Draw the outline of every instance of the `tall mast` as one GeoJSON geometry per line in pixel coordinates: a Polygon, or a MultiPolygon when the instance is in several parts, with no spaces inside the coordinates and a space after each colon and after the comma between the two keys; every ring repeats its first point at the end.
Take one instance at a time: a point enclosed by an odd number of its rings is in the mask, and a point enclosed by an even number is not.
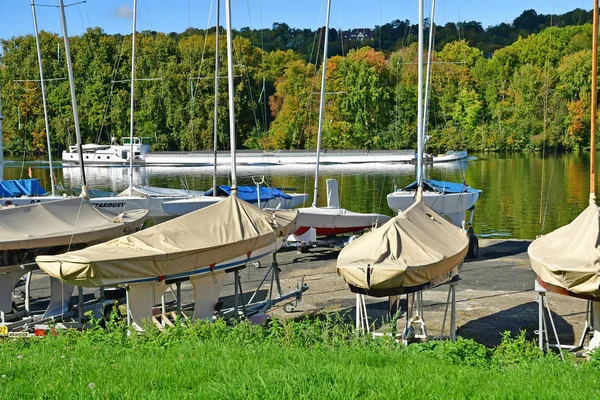
{"type": "Polygon", "coordinates": [[[432,59],[433,53],[434,24],[435,8],[435,0],[432,0],[432,6],[431,11],[429,31],[428,58],[425,79],[424,107],[423,116],[424,114],[423,129],[424,142],[423,146],[425,146],[425,133],[427,130],[428,114],[429,92],[432,59]]]}
{"type": "Polygon", "coordinates": [[[44,114],[46,132],[48,152],[49,162],[49,169],[52,195],[55,196],[56,194],[53,168],[49,122],[45,89],[45,83],[43,73],[42,60],[37,22],[34,0],[31,0],[32,13],[34,29],[36,41],[38,61],[42,95],[44,114]]]}
{"type": "Polygon", "coordinates": [[[65,52],[69,78],[73,112],[73,116],[75,128],[78,149],[80,166],[82,177],[82,190],[81,197],[88,197],[84,165],[82,143],[81,136],[78,113],[75,90],[75,84],[73,74],[72,64],[69,43],[63,0],[58,0],[59,4],[60,14],[65,46],[65,52]]]}
{"type": "Polygon", "coordinates": [[[129,177],[129,194],[132,195],[133,183],[133,170],[134,148],[133,140],[134,132],[134,114],[135,92],[135,48],[136,24],[137,0],[134,0],[133,11],[132,45],[132,56],[131,79],[131,88],[130,111],[130,152],[129,156],[130,160],[129,177]]]}
{"type": "Polygon", "coordinates": [[[597,48],[598,26],[598,0],[594,0],[593,21],[593,32],[592,55],[592,79],[591,102],[591,128],[590,149],[591,153],[590,178],[590,202],[595,202],[595,180],[596,158],[596,121],[597,99],[597,48]]]}
{"type": "Polygon", "coordinates": [[[231,11],[230,0],[225,0],[226,10],[227,49],[228,73],[228,86],[229,108],[230,141],[231,153],[231,195],[237,197],[237,193],[236,160],[236,149],[235,126],[234,94],[233,71],[232,38],[231,15],[231,11]]]}
{"type": "Polygon", "coordinates": [[[213,183],[213,197],[217,197],[217,153],[218,145],[217,147],[218,133],[218,90],[219,86],[218,82],[219,78],[219,34],[220,0],[216,0],[216,26],[215,33],[216,37],[215,68],[215,78],[214,101],[214,129],[213,142],[214,160],[213,183]]]}
{"type": "Polygon", "coordinates": [[[316,154],[316,165],[315,169],[314,190],[312,207],[317,207],[318,203],[318,190],[319,168],[319,164],[321,148],[322,130],[322,126],[324,110],[324,103],[327,61],[329,26],[331,0],[328,0],[327,6],[324,41],[324,48],[322,68],[322,73],[320,97],[319,122],[318,127],[317,147],[316,154]]]}
{"type": "Polygon", "coordinates": [[[419,0],[419,10],[418,55],[418,114],[417,135],[418,139],[417,158],[417,181],[418,185],[417,196],[417,201],[422,200],[422,190],[423,178],[422,174],[423,154],[423,63],[424,59],[423,54],[423,0],[419,0]]]}

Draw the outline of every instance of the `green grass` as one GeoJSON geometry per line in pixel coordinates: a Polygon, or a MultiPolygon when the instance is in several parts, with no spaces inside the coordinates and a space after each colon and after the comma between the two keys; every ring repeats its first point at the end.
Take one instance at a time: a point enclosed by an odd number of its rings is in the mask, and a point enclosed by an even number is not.
{"type": "Polygon", "coordinates": [[[198,322],[159,333],[151,329],[143,335],[128,335],[125,327],[119,323],[110,323],[106,330],[99,328],[84,332],[66,332],[42,338],[0,340],[0,399],[24,398],[115,398],[225,398],[276,399],[299,398],[379,399],[402,398],[598,398],[600,364],[595,358],[590,362],[561,361],[554,355],[544,355],[522,336],[515,338],[505,337],[501,345],[494,349],[488,349],[470,340],[461,339],[455,343],[433,342],[405,347],[385,338],[375,339],[354,335],[350,327],[337,319],[307,320],[301,321],[275,321],[265,328],[242,323],[230,326],[221,321],[211,324],[198,322]]]}

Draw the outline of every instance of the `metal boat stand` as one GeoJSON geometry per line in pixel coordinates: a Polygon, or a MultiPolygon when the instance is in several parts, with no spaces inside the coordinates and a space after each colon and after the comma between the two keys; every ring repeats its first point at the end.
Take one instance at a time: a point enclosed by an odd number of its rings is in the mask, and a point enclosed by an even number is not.
{"type": "Polygon", "coordinates": [[[277,304],[292,299],[283,306],[284,311],[289,313],[294,311],[302,297],[302,295],[308,288],[303,279],[301,283],[297,285],[296,290],[286,294],[282,291],[279,272],[280,271],[276,253],[272,254],[272,261],[269,268],[248,301],[244,302],[244,293],[239,272],[242,268],[232,269],[234,276],[234,309],[223,310],[223,315],[232,311],[235,318],[240,317],[240,302],[241,300],[242,315],[249,317],[256,314],[264,314],[269,309],[277,304]],[[266,300],[255,302],[254,301],[258,293],[267,280],[269,280],[269,294],[266,300]]]}
{"type": "MultiPolygon", "coordinates": [[[[397,335],[398,341],[402,340],[405,344],[409,343],[412,339],[425,339],[428,337],[424,320],[424,309],[423,294],[425,290],[418,291],[406,294],[408,308],[405,314],[405,325],[401,334],[397,335]]],[[[437,338],[442,339],[446,338],[452,341],[456,341],[456,287],[461,279],[456,274],[452,279],[438,286],[444,285],[448,285],[448,292],[440,334],[437,338]],[[450,320],[449,335],[444,336],[444,333],[449,310],[450,312],[450,320]]],[[[365,295],[360,294],[356,294],[356,313],[355,326],[358,333],[370,333],[370,329],[365,301],[365,295]]],[[[390,314],[399,307],[399,296],[392,296],[390,299],[390,314]]],[[[381,333],[373,332],[373,337],[385,335],[381,333]]]]}
{"type": "Polygon", "coordinates": [[[561,344],[558,335],[548,300],[546,296],[547,291],[536,278],[535,283],[535,292],[537,293],[538,311],[538,328],[535,332],[538,336],[538,345],[541,351],[548,351],[550,348],[559,350],[561,358],[564,360],[563,350],[570,352],[576,352],[584,349],[584,343],[587,335],[593,333],[594,329],[590,323],[592,321],[593,301],[587,300],[585,316],[585,323],[577,345],[569,345],[561,344]],[[546,311],[549,320],[555,342],[551,342],[548,333],[548,323],[546,319],[546,311]]]}

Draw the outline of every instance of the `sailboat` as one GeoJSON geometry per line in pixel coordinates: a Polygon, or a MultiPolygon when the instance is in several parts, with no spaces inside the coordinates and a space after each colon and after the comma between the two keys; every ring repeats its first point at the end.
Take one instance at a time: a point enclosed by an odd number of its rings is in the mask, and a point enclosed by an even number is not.
{"type": "Polygon", "coordinates": [[[337,270],[353,292],[376,297],[393,296],[408,293],[415,293],[448,281],[459,272],[460,266],[467,253],[469,241],[466,231],[451,223],[427,205],[424,200],[422,168],[423,162],[423,32],[423,0],[419,0],[418,109],[418,145],[417,178],[418,186],[413,204],[380,227],[356,239],[341,250],[337,262],[337,270]]]}
{"type": "Polygon", "coordinates": [[[544,289],[563,295],[576,297],[592,301],[592,318],[593,336],[589,344],[589,350],[600,347],[600,278],[598,267],[599,258],[598,245],[600,239],[600,209],[596,203],[595,187],[596,157],[597,63],[598,15],[598,0],[594,0],[593,14],[592,71],[591,106],[590,161],[590,187],[589,204],[587,208],[569,224],[538,238],[532,242],[528,249],[531,266],[537,276],[537,280],[544,289]]]}
{"type": "MultiPolygon", "coordinates": [[[[115,238],[140,228],[146,218],[147,210],[139,210],[124,214],[116,218],[107,217],[94,208],[85,197],[79,197],[26,205],[21,207],[0,209],[0,249],[2,256],[0,263],[0,311],[9,313],[12,309],[11,293],[12,288],[19,278],[29,271],[36,268],[34,258],[40,254],[54,254],[74,248],[80,248],[115,238]]],[[[78,141],[81,145],[76,100],[63,1],[59,0],[59,5],[65,43],[65,49],[70,82],[73,112],[78,141]]],[[[63,297],[68,302],[72,286],[63,297]]],[[[82,192],[86,192],[85,179],[82,192]]]]}
{"type": "MultiPolygon", "coordinates": [[[[239,199],[237,195],[237,180],[234,162],[231,171],[232,195],[216,204],[171,220],[125,237],[77,251],[54,256],[40,256],[35,259],[42,270],[61,281],[82,286],[123,286],[127,288],[128,316],[139,325],[143,319],[151,317],[153,307],[171,282],[189,280],[194,287],[195,308],[194,318],[211,318],[223,284],[225,272],[277,251],[294,225],[297,211],[293,210],[267,212],[239,199]]],[[[231,157],[235,161],[235,121],[232,42],[230,0],[226,0],[229,118],[230,127],[231,157]]]]}
{"type": "Polygon", "coordinates": [[[328,185],[328,207],[318,207],[318,190],[322,132],[323,126],[325,88],[328,46],[330,11],[331,0],[328,0],[327,5],[324,41],[324,47],[322,67],[318,131],[316,155],[313,202],[311,207],[300,208],[296,224],[297,229],[293,237],[289,240],[302,242],[313,241],[319,236],[331,236],[340,234],[357,233],[380,225],[389,220],[389,216],[376,213],[357,213],[340,207],[337,190],[337,181],[329,180],[328,185]]]}
{"type": "MultiPolygon", "coordinates": [[[[422,182],[415,181],[405,187],[397,189],[387,195],[387,202],[389,207],[396,212],[401,212],[408,209],[414,202],[418,189],[422,187],[423,202],[438,213],[446,217],[456,225],[461,226],[468,225],[470,235],[469,258],[476,258],[479,248],[477,237],[473,233],[471,225],[475,204],[483,191],[469,187],[465,182],[452,182],[427,179],[423,179],[422,182]],[[471,221],[466,221],[466,210],[471,210],[471,221]]],[[[425,91],[423,116],[422,129],[418,133],[421,137],[423,150],[420,155],[422,164],[424,160],[423,153],[427,136],[425,132],[428,113],[427,109],[433,50],[433,35],[435,4],[435,0],[433,0],[432,5],[429,29],[429,40],[427,69],[425,81],[425,91]]],[[[466,158],[466,151],[449,151],[447,161],[454,161],[453,156],[460,154],[459,160],[466,158]]]]}
{"type": "MultiPolygon", "coordinates": [[[[213,188],[200,196],[195,196],[187,198],[168,201],[161,204],[162,210],[167,214],[175,216],[180,216],[203,208],[216,203],[231,195],[232,190],[232,186],[220,185],[218,186],[216,181],[217,171],[218,106],[219,55],[219,1],[217,1],[216,13],[215,38],[215,78],[213,144],[213,188]]],[[[242,199],[261,208],[284,209],[290,209],[299,206],[305,202],[309,194],[301,193],[286,193],[279,189],[261,186],[262,181],[254,186],[239,186],[237,196],[242,199]]]]}

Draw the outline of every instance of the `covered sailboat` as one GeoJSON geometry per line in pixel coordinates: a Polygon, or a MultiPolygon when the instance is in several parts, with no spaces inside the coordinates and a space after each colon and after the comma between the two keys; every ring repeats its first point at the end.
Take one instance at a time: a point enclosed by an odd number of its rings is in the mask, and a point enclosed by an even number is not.
{"type": "Polygon", "coordinates": [[[229,267],[229,261],[241,256],[244,263],[265,254],[260,249],[274,247],[292,229],[295,219],[296,211],[265,212],[233,196],[212,206],[163,223],[133,234],[81,250],[56,256],[41,256],[36,259],[41,268],[50,275],[63,281],[82,286],[106,286],[138,283],[184,277],[202,273],[213,273],[229,267]]]}
{"type": "Polygon", "coordinates": [[[39,203],[12,208],[0,209],[0,251],[2,256],[0,260],[0,311],[9,312],[11,308],[11,298],[12,286],[29,270],[36,269],[35,257],[41,254],[55,254],[103,242],[139,229],[145,220],[147,210],[138,210],[116,217],[108,217],[101,213],[84,198],[71,198],[43,203],[39,203]]]}
{"type": "MultiPolygon", "coordinates": [[[[232,196],[213,205],[128,236],[79,251],[55,256],[39,256],[36,261],[45,272],[63,281],[83,286],[127,286],[128,315],[138,324],[144,319],[152,316],[152,308],[171,283],[189,279],[194,288],[195,307],[194,318],[209,318],[213,316],[216,303],[219,297],[226,271],[273,253],[279,249],[288,233],[294,226],[297,211],[263,211],[237,197],[237,182],[234,163],[231,171],[232,196]]],[[[233,87],[233,63],[230,1],[226,0],[229,110],[230,116],[230,137],[232,159],[235,159],[235,123],[233,87]]]]}
{"type": "MultiPolygon", "coordinates": [[[[337,262],[337,271],[353,292],[357,293],[356,328],[369,329],[366,320],[366,307],[363,295],[381,297],[420,293],[408,302],[407,320],[412,317],[414,300],[422,291],[449,281],[458,274],[469,247],[469,239],[466,231],[446,219],[437,213],[424,202],[423,189],[423,105],[422,89],[423,85],[423,0],[419,5],[418,120],[417,135],[418,143],[417,178],[418,183],[413,204],[380,227],[351,242],[340,252],[337,262]]],[[[455,334],[451,327],[451,338],[455,334]]],[[[417,308],[416,316],[421,316],[417,308]]],[[[422,299],[417,301],[422,305],[422,299]]]]}
{"type": "Polygon", "coordinates": [[[349,244],[340,252],[337,263],[338,272],[348,284],[351,291],[376,297],[389,296],[415,292],[443,283],[458,273],[458,267],[466,256],[469,241],[466,232],[445,219],[430,208],[422,201],[416,201],[412,206],[377,229],[364,235],[349,244]]]}
{"type": "MultiPolygon", "coordinates": [[[[542,288],[559,294],[577,297],[590,300],[592,320],[590,325],[593,329],[593,334],[588,348],[593,349],[600,346],[600,304],[600,277],[599,273],[600,255],[600,209],[596,203],[595,189],[596,181],[595,177],[596,165],[596,123],[591,122],[590,143],[591,152],[590,161],[590,191],[588,207],[569,224],[545,235],[540,236],[532,242],[528,249],[531,266],[537,276],[537,281],[542,288]]],[[[598,25],[598,0],[594,0],[593,12],[591,102],[591,121],[597,121],[596,115],[597,105],[597,47],[598,25]]],[[[540,297],[540,347],[542,347],[544,327],[542,315],[544,292],[536,288],[540,297]]],[[[583,338],[579,345],[568,350],[575,350],[583,346],[583,338]]],[[[558,348],[568,348],[557,343],[558,348]]]]}
{"type": "Polygon", "coordinates": [[[598,265],[600,261],[600,251],[597,246],[600,241],[600,209],[592,199],[587,208],[569,224],[538,238],[529,246],[528,251],[532,267],[543,285],[555,292],[600,301],[600,276],[598,272],[598,265]]]}

